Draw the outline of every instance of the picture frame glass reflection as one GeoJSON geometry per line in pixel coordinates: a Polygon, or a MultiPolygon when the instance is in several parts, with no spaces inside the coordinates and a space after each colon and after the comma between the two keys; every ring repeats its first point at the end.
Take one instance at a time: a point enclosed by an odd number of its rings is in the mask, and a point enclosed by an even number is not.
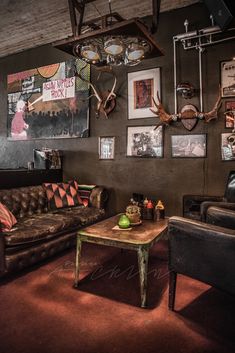
{"type": "Polygon", "coordinates": [[[99,140],[99,159],[114,159],[115,138],[116,137],[100,137],[99,140]]]}

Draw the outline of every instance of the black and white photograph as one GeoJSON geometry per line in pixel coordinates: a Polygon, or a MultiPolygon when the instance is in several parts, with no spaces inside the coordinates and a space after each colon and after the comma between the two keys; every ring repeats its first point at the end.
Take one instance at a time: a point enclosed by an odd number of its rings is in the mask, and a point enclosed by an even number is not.
{"type": "Polygon", "coordinates": [[[99,159],[114,159],[115,138],[116,137],[111,137],[105,136],[107,137],[99,137],[99,159]]]}
{"type": "Polygon", "coordinates": [[[132,126],[127,128],[127,156],[138,157],[159,157],[159,158],[163,157],[163,130],[162,125],[156,129],[155,126],[132,126]]]}
{"type": "Polygon", "coordinates": [[[221,89],[222,97],[230,97],[235,96],[235,61],[233,60],[229,61],[225,61],[221,62],[221,89]]]}
{"type": "Polygon", "coordinates": [[[200,157],[206,157],[206,134],[194,134],[192,135],[172,135],[171,138],[172,153],[172,157],[188,158],[189,157],[193,158],[200,157]]]}
{"type": "Polygon", "coordinates": [[[221,148],[222,160],[235,160],[235,133],[222,133],[221,136],[221,148]]]}

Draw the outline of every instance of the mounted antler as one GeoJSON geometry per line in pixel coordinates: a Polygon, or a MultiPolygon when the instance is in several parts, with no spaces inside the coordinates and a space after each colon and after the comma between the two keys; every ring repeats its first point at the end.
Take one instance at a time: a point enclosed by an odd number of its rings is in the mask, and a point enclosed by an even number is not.
{"type": "Polygon", "coordinates": [[[87,65],[81,69],[79,73],[77,72],[75,77],[79,77],[82,81],[86,82],[93,90],[94,92],[95,93],[90,96],[87,98],[96,97],[97,99],[97,105],[95,113],[96,113],[96,117],[99,118],[100,117],[100,113],[104,114],[105,118],[107,119],[109,114],[112,112],[116,105],[116,95],[114,92],[116,86],[117,80],[117,79],[113,72],[110,68],[99,68],[100,72],[98,78],[98,80],[102,72],[106,72],[112,74],[114,77],[114,82],[111,91],[106,91],[102,92],[99,94],[97,90],[93,84],[87,80],[83,78],[81,74],[82,70],[84,70],[87,65]]]}
{"type": "MultiPolygon", "coordinates": [[[[210,122],[212,120],[217,118],[218,109],[219,109],[221,102],[221,94],[220,92],[217,100],[212,110],[208,112],[198,112],[195,106],[191,105],[187,105],[182,109],[180,113],[174,114],[168,114],[165,110],[160,100],[158,92],[157,91],[157,96],[159,103],[158,105],[153,97],[152,98],[153,102],[157,110],[155,110],[150,108],[150,109],[156,116],[160,118],[160,122],[157,124],[156,128],[161,125],[168,125],[173,121],[181,120],[182,122],[188,119],[200,119],[200,120],[204,119],[206,123],[210,122]]],[[[188,127],[184,125],[188,130],[191,130],[195,125],[196,124],[191,125],[191,129],[188,125],[188,127]]]]}

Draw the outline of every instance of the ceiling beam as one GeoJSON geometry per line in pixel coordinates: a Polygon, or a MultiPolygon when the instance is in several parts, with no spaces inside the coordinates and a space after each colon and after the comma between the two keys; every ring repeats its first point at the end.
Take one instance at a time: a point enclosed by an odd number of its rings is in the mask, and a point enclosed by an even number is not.
{"type": "Polygon", "coordinates": [[[161,2],[161,0],[152,0],[152,7],[153,11],[152,18],[152,23],[151,32],[154,33],[158,30],[157,29],[159,21],[159,17],[161,2]]]}

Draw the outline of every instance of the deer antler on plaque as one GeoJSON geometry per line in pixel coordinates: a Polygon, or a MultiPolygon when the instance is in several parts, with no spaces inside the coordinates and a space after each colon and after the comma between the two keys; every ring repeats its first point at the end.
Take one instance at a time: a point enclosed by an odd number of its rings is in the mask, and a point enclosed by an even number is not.
{"type": "Polygon", "coordinates": [[[78,77],[83,81],[87,83],[92,89],[94,93],[90,96],[87,98],[96,97],[97,99],[97,103],[95,113],[96,113],[96,117],[99,118],[101,113],[102,114],[103,114],[107,120],[109,114],[113,111],[116,105],[116,95],[114,91],[116,86],[117,80],[116,76],[113,71],[112,68],[106,67],[97,69],[100,71],[98,77],[97,81],[102,73],[103,72],[105,72],[110,74],[115,77],[114,78],[113,86],[112,86],[111,90],[105,91],[99,93],[98,89],[96,88],[94,84],[87,80],[82,77],[81,73],[85,68],[88,64],[86,65],[80,69],[80,71],[76,73],[76,77],[78,77]]]}
{"type": "Polygon", "coordinates": [[[216,102],[212,110],[208,112],[199,112],[195,106],[190,104],[184,106],[180,113],[172,114],[168,114],[165,110],[161,102],[158,92],[157,91],[158,105],[153,97],[152,98],[153,104],[158,110],[150,109],[156,116],[160,118],[160,122],[157,124],[156,128],[161,125],[169,125],[173,121],[180,120],[183,124],[186,129],[190,131],[194,128],[199,118],[201,120],[205,119],[206,124],[212,120],[217,118],[217,114],[221,103],[221,94],[220,92],[216,102]]]}

